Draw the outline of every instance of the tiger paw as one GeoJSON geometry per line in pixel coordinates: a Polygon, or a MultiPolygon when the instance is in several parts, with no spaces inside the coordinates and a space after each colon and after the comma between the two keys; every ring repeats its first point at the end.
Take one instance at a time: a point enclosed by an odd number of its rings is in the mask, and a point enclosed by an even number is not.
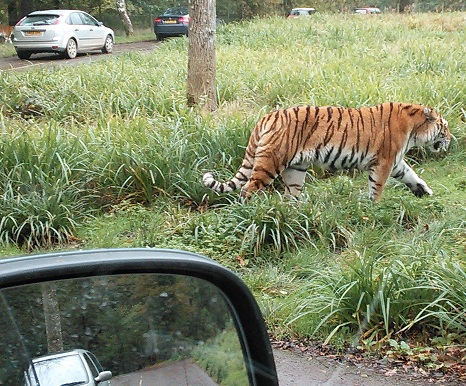
{"type": "Polygon", "coordinates": [[[433,192],[427,185],[419,183],[415,183],[417,184],[407,184],[408,186],[415,196],[420,197],[424,196],[425,195],[429,195],[429,196],[433,195],[433,192]]]}

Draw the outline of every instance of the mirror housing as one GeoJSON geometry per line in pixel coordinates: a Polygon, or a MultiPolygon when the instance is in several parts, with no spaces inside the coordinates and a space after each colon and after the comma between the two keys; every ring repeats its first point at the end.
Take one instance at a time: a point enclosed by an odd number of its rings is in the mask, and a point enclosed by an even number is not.
{"type": "MultiPolygon", "coordinates": [[[[238,334],[249,379],[251,385],[266,386],[279,385],[273,354],[264,320],[257,304],[251,292],[241,279],[234,273],[213,260],[197,254],[177,250],[140,248],[133,249],[105,249],[82,251],[61,252],[6,259],[0,260],[0,290],[12,287],[49,281],[107,275],[156,273],[161,274],[173,274],[203,279],[216,287],[223,293],[231,311],[238,334]]],[[[106,371],[98,375],[108,376],[106,371]]]]}
{"type": "Polygon", "coordinates": [[[101,382],[109,380],[112,378],[112,372],[110,371],[101,371],[96,378],[93,379],[97,382],[101,382]]]}

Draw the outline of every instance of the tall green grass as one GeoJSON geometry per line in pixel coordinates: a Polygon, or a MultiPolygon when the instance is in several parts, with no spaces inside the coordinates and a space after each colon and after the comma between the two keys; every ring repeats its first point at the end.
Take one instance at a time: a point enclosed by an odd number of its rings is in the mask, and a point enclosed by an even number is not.
{"type": "Polygon", "coordinates": [[[238,271],[255,292],[271,330],[276,337],[310,338],[344,348],[351,345],[372,349],[415,338],[426,346],[434,342],[465,343],[464,287],[466,194],[465,153],[465,81],[466,55],[463,47],[466,36],[463,14],[391,15],[369,18],[346,15],[319,15],[305,20],[259,19],[220,27],[217,36],[217,91],[220,109],[210,114],[186,107],[187,38],[167,40],[151,53],[128,53],[84,66],[47,68],[0,74],[0,120],[1,254],[19,253],[36,248],[69,247],[71,241],[83,248],[132,246],[181,248],[203,253],[238,271]],[[357,106],[377,104],[387,100],[425,103],[441,111],[457,140],[447,154],[409,153],[409,162],[434,190],[434,196],[418,199],[402,185],[390,180],[378,206],[367,199],[367,176],[363,173],[331,175],[310,169],[302,199],[296,202],[282,200],[280,181],[246,203],[239,201],[236,194],[219,195],[202,187],[202,173],[215,170],[220,179],[230,178],[240,165],[251,128],[262,115],[277,107],[306,104],[357,106]]]}

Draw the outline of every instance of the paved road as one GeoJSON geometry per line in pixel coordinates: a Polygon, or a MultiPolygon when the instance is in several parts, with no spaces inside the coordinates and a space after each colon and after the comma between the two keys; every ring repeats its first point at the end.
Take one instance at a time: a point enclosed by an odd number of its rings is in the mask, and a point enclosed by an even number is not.
{"type": "MultiPolygon", "coordinates": [[[[33,54],[29,60],[22,60],[15,56],[4,58],[0,58],[0,71],[24,70],[42,66],[49,66],[60,65],[67,66],[88,63],[98,60],[103,60],[111,56],[98,52],[81,55],[74,59],[64,59],[58,55],[54,54],[33,54]]],[[[157,48],[158,42],[154,41],[115,44],[113,55],[117,55],[126,52],[133,51],[137,51],[141,52],[146,51],[151,51],[157,48]]]]}
{"type": "MultiPolygon", "coordinates": [[[[311,357],[298,352],[275,349],[274,353],[280,386],[422,386],[433,383],[419,375],[413,374],[401,374],[394,371],[388,371],[384,374],[378,372],[374,369],[366,367],[357,367],[351,364],[342,363],[327,357],[311,357]]],[[[195,364],[188,360],[163,365],[126,375],[118,376],[112,379],[112,386],[212,386],[217,384],[209,377],[195,364]]],[[[442,383],[443,386],[450,383],[442,383]]]]}
{"type": "Polygon", "coordinates": [[[326,357],[312,357],[295,352],[279,350],[274,350],[275,361],[276,363],[280,386],[419,386],[423,386],[428,382],[424,379],[415,379],[411,376],[406,374],[397,374],[392,372],[390,376],[379,373],[370,368],[359,368],[353,365],[342,363],[326,357]]]}
{"type": "Polygon", "coordinates": [[[112,378],[111,383],[112,386],[187,386],[217,386],[217,384],[209,377],[203,371],[200,367],[188,360],[184,360],[182,361],[148,369],[141,371],[112,378]]]}

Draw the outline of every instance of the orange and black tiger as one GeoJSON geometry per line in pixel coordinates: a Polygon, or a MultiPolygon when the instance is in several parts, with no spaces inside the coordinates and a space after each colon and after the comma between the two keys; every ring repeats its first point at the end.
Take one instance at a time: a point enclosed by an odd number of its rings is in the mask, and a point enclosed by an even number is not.
{"type": "Polygon", "coordinates": [[[246,197],[270,184],[280,174],[285,185],[285,194],[298,197],[302,190],[307,170],[310,165],[316,165],[332,171],[348,169],[355,169],[369,171],[369,196],[374,202],[379,200],[387,180],[391,176],[404,183],[417,196],[432,195],[432,191],[403,159],[406,152],[413,147],[429,147],[436,152],[447,149],[452,138],[447,122],[439,113],[423,105],[387,102],[376,106],[356,108],[300,106],[277,110],[266,115],[256,124],[249,139],[242,164],[235,176],[231,180],[222,183],[216,180],[213,173],[206,173],[203,177],[204,185],[220,193],[233,191],[242,187],[241,196],[246,197]]]}

